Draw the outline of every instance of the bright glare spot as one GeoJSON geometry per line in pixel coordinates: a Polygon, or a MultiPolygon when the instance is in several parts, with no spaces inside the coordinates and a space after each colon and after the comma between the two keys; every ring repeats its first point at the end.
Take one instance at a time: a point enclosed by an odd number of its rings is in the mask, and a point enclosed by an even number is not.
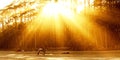
{"type": "Polygon", "coordinates": [[[46,58],[49,60],[66,60],[63,58],[46,58]]]}
{"type": "Polygon", "coordinates": [[[0,23],[0,28],[2,28],[2,23],[0,23]]]}
{"type": "Polygon", "coordinates": [[[120,58],[112,58],[109,60],[120,60],[120,58]]]}
{"type": "Polygon", "coordinates": [[[11,57],[12,57],[16,55],[17,54],[9,54],[6,56],[11,57]]]}
{"type": "Polygon", "coordinates": [[[60,8],[58,4],[54,3],[50,3],[46,5],[43,9],[43,14],[47,15],[48,16],[55,15],[59,13],[60,8]]]}
{"type": "Polygon", "coordinates": [[[19,23],[22,21],[18,20],[15,22],[19,23]]]}
{"type": "Polygon", "coordinates": [[[81,12],[84,8],[84,5],[81,5],[77,6],[76,11],[77,9],[77,13],[81,12]]]}
{"type": "Polygon", "coordinates": [[[15,0],[0,0],[0,9],[2,9],[6,6],[13,2],[15,0]]]}
{"type": "Polygon", "coordinates": [[[90,4],[94,4],[94,0],[90,0],[90,4]]]}
{"type": "Polygon", "coordinates": [[[13,25],[13,22],[11,22],[7,25],[13,25]]]}
{"type": "Polygon", "coordinates": [[[61,3],[49,3],[44,7],[42,12],[43,16],[50,17],[59,17],[57,16],[62,15],[66,17],[71,17],[72,15],[72,9],[65,7],[66,6],[61,3]]]}
{"type": "Polygon", "coordinates": [[[35,60],[35,58],[31,57],[30,59],[30,57],[25,60],[35,60]]]}
{"type": "Polygon", "coordinates": [[[24,58],[24,56],[18,56],[15,58],[24,58]]]}

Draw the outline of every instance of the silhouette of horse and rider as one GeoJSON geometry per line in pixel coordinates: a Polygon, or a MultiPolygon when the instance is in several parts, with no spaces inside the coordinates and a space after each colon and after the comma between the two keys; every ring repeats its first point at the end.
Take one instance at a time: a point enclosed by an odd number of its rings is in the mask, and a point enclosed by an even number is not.
{"type": "Polygon", "coordinates": [[[44,48],[39,48],[37,54],[38,55],[42,52],[43,55],[47,54],[46,53],[46,49],[44,48]]]}

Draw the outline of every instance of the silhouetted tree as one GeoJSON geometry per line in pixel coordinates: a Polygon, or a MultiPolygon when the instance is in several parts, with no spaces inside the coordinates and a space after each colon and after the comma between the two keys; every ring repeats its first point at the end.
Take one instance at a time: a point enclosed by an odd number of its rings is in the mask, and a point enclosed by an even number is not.
{"type": "Polygon", "coordinates": [[[0,48],[6,49],[11,47],[12,48],[13,43],[18,43],[19,44],[16,39],[17,39],[17,38],[22,32],[25,28],[25,24],[34,19],[33,18],[35,15],[36,17],[37,11],[37,6],[35,5],[36,3],[36,1],[31,1],[33,2],[29,1],[16,1],[18,2],[13,2],[4,8],[0,10],[0,19],[2,23],[2,28],[3,28],[1,33],[0,34],[0,39],[3,39],[0,41],[0,45],[1,47],[0,48]]]}

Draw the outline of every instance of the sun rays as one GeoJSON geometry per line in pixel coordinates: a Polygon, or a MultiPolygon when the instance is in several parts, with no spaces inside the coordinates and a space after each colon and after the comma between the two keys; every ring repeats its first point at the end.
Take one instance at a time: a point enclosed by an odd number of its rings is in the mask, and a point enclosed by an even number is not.
{"type": "MultiPolygon", "coordinates": [[[[94,13],[88,8],[87,7],[88,5],[85,6],[84,2],[83,0],[79,0],[80,2],[75,5],[74,3],[64,2],[49,2],[45,3],[42,7],[39,7],[37,11],[38,11],[36,17],[35,15],[35,19],[32,20],[28,23],[26,23],[26,27],[22,32],[22,34],[16,39],[18,39],[20,43],[15,46],[22,46],[26,47],[35,46],[35,48],[38,48],[43,46],[48,47],[52,47],[57,46],[62,47],[66,46],[69,41],[71,42],[67,45],[74,47],[71,43],[75,43],[73,45],[77,45],[78,48],[89,49],[104,50],[108,50],[105,47],[105,43],[102,42],[110,39],[110,35],[106,28],[99,25],[95,22],[93,18],[92,19],[88,16],[86,15],[89,13],[94,13]],[[85,9],[86,7],[86,11],[85,9]],[[77,5],[78,4],[80,5],[77,5]]],[[[91,4],[93,3],[93,0],[90,0],[91,4]]],[[[30,18],[32,18],[31,16],[30,18]]]]}
{"type": "MultiPolygon", "coordinates": [[[[67,33],[66,35],[67,32],[70,33],[74,34],[70,37],[76,40],[73,41],[76,41],[78,45],[81,44],[79,45],[87,46],[86,42],[87,43],[91,43],[94,48],[96,45],[96,40],[98,40],[94,38],[95,34],[92,35],[92,34],[94,30],[95,29],[99,27],[95,26],[94,25],[86,16],[85,18],[85,15],[81,13],[80,15],[75,11],[67,6],[62,4],[61,2],[59,3],[60,2],[56,3],[52,2],[49,3],[48,3],[43,7],[40,10],[35,20],[34,20],[29,24],[28,24],[26,29],[23,34],[25,39],[21,39],[28,43],[28,45],[33,43],[33,40],[36,44],[37,42],[36,46],[42,44],[46,46],[50,46],[49,44],[53,43],[53,41],[55,45],[60,46],[65,46],[66,44],[65,40],[66,41],[69,41],[67,37],[67,33]],[[70,32],[67,31],[67,29],[71,30],[70,31],[70,32]],[[83,41],[84,40],[86,41],[83,41]]],[[[80,6],[78,6],[82,8],[84,7],[80,6]]],[[[97,32],[99,30],[98,28],[97,32]]],[[[99,32],[101,32],[100,30],[99,32]]]]}

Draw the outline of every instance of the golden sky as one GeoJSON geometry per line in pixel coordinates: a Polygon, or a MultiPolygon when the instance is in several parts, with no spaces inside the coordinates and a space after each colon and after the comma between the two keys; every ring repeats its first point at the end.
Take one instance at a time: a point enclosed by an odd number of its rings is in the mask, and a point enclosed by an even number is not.
{"type": "Polygon", "coordinates": [[[0,0],[0,9],[2,9],[6,6],[10,4],[10,3],[14,1],[12,0],[0,0]]]}

